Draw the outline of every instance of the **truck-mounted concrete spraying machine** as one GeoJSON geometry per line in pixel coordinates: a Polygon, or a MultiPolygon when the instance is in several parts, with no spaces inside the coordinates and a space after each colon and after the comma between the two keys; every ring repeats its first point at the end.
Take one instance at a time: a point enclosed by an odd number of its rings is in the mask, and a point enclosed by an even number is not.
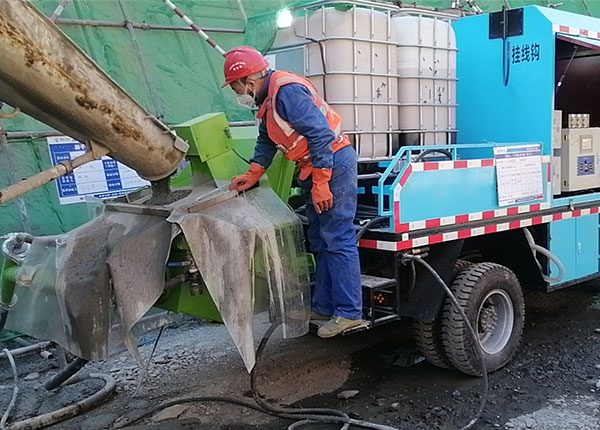
{"type": "MultiPolygon", "coordinates": [[[[522,288],[533,288],[549,292],[600,276],[600,112],[599,107],[600,19],[534,6],[464,17],[452,11],[434,11],[359,0],[341,2],[324,0],[296,7],[289,27],[281,28],[266,56],[272,67],[307,76],[342,118],[342,129],[350,137],[359,157],[357,229],[363,277],[364,323],[344,334],[367,330],[398,320],[411,321],[419,351],[434,365],[477,375],[504,367],[518,350],[525,314],[522,288]],[[468,318],[480,342],[476,347],[463,316],[468,318]],[[447,295],[442,284],[449,285],[454,297],[447,295]]],[[[223,113],[207,114],[171,128],[152,117],[28,1],[0,1],[0,99],[80,141],[86,153],[0,191],[1,204],[53,179],[68,175],[86,162],[108,156],[125,164],[153,183],[151,187],[105,203],[97,218],[68,234],[47,238],[15,233],[5,239],[0,302],[1,324],[38,337],[54,340],[83,359],[103,359],[122,342],[135,352],[131,331],[152,306],[226,323],[249,371],[255,365],[254,340],[270,321],[281,323],[287,338],[308,333],[312,258],[304,249],[301,226],[303,203],[297,191],[294,165],[279,156],[257,188],[240,195],[225,188],[231,177],[246,170],[256,134],[256,127],[231,127],[223,113]]]]}

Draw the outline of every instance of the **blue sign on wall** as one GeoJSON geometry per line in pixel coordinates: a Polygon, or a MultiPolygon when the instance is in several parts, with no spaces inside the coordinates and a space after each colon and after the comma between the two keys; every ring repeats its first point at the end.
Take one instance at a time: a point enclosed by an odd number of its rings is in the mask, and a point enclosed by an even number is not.
{"type": "MultiPolygon", "coordinates": [[[[70,204],[84,202],[88,196],[100,199],[114,198],[131,192],[141,187],[148,186],[149,182],[140,178],[134,170],[109,157],[102,158],[77,168],[70,174],[56,180],[60,204],[70,204]]],[[[69,137],[48,137],[48,145],[52,164],[56,165],[63,161],[71,160],[87,152],[85,145],[69,137]]]]}

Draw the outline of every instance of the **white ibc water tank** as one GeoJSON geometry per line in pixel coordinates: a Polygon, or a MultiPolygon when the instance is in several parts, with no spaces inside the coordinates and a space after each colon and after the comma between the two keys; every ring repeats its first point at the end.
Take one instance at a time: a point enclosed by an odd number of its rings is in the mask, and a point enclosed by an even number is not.
{"type": "Polygon", "coordinates": [[[396,30],[398,73],[399,128],[403,132],[400,137],[401,145],[442,145],[454,142],[456,123],[456,41],[454,32],[448,20],[423,16],[396,16],[392,19],[396,30]]]}
{"type": "Polygon", "coordinates": [[[279,30],[272,49],[276,59],[276,67],[283,70],[284,64],[292,65],[299,62],[299,55],[303,55],[304,74],[314,83],[320,93],[342,117],[342,130],[349,134],[361,159],[382,159],[392,156],[392,136],[390,132],[398,127],[398,111],[397,66],[394,28],[389,12],[357,7],[344,11],[329,7],[323,7],[309,13],[308,17],[295,18],[292,28],[279,30]]]}

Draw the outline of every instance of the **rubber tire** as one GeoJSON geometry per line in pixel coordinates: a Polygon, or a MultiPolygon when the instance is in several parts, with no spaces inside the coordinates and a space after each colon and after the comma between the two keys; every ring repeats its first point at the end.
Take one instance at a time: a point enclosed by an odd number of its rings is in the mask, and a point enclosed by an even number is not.
{"type": "MultiPolygon", "coordinates": [[[[416,343],[417,349],[421,355],[425,357],[428,362],[438,367],[446,369],[453,369],[453,365],[446,355],[442,339],[442,324],[441,315],[437,319],[432,322],[415,321],[413,325],[413,337],[416,343]]],[[[452,279],[454,280],[459,273],[470,267],[474,263],[464,260],[457,260],[455,264],[452,279]]]]}
{"type": "MultiPolygon", "coordinates": [[[[478,310],[487,294],[496,289],[501,289],[506,293],[512,302],[514,318],[511,335],[505,347],[495,354],[490,354],[483,351],[487,372],[490,373],[503,367],[510,361],[518,349],[522,335],[524,323],[524,303],[522,291],[517,276],[509,269],[496,263],[476,263],[458,275],[451,286],[452,291],[476,331],[477,327],[476,320],[478,310]]],[[[455,310],[450,300],[447,298],[442,315],[442,336],[444,348],[446,355],[455,368],[466,374],[474,376],[482,376],[481,364],[478,356],[474,349],[470,335],[459,312],[455,310]]]]}

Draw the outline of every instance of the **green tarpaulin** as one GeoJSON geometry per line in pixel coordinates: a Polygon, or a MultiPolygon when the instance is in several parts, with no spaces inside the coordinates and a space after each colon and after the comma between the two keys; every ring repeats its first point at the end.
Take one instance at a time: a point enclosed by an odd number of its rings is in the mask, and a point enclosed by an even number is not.
{"type": "MultiPolygon", "coordinates": [[[[250,112],[236,105],[231,90],[221,88],[223,59],[193,31],[134,29],[139,51],[131,35],[124,26],[114,27],[84,26],[71,21],[59,23],[60,28],[80,46],[114,79],[153,114],[162,116],[167,123],[175,124],[209,112],[224,111],[231,121],[251,119],[250,112]]],[[[201,27],[218,29],[207,33],[226,50],[240,44],[250,44],[264,51],[270,46],[276,30],[275,19],[276,12],[296,2],[285,0],[175,0],[176,5],[201,27]]],[[[70,230],[88,219],[87,209],[81,204],[59,206],[55,184],[49,184],[19,200],[0,206],[0,235],[12,231],[28,231],[34,234],[53,234],[70,230]]],[[[69,3],[61,17],[66,20],[83,20],[122,24],[125,20],[141,24],[186,26],[161,0],[74,0],[69,3]]],[[[0,147],[0,188],[51,166],[46,139],[10,139],[8,145],[0,147]]],[[[584,14],[600,16],[600,1],[592,0],[531,1],[525,0],[476,0],[476,4],[486,12],[533,4],[546,6],[557,3],[561,9],[584,14]]],[[[2,121],[7,131],[39,131],[50,130],[44,125],[20,113],[16,118],[2,121]]],[[[34,4],[46,15],[52,15],[61,0],[33,0],[34,4]]],[[[419,0],[418,5],[446,8],[452,4],[452,0],[419,0]]],[[[7,112],[11,108],[5,107],[2,111],[7,112]]],[[[406,0],[405,5],[414,4],[406,0]]]]}

